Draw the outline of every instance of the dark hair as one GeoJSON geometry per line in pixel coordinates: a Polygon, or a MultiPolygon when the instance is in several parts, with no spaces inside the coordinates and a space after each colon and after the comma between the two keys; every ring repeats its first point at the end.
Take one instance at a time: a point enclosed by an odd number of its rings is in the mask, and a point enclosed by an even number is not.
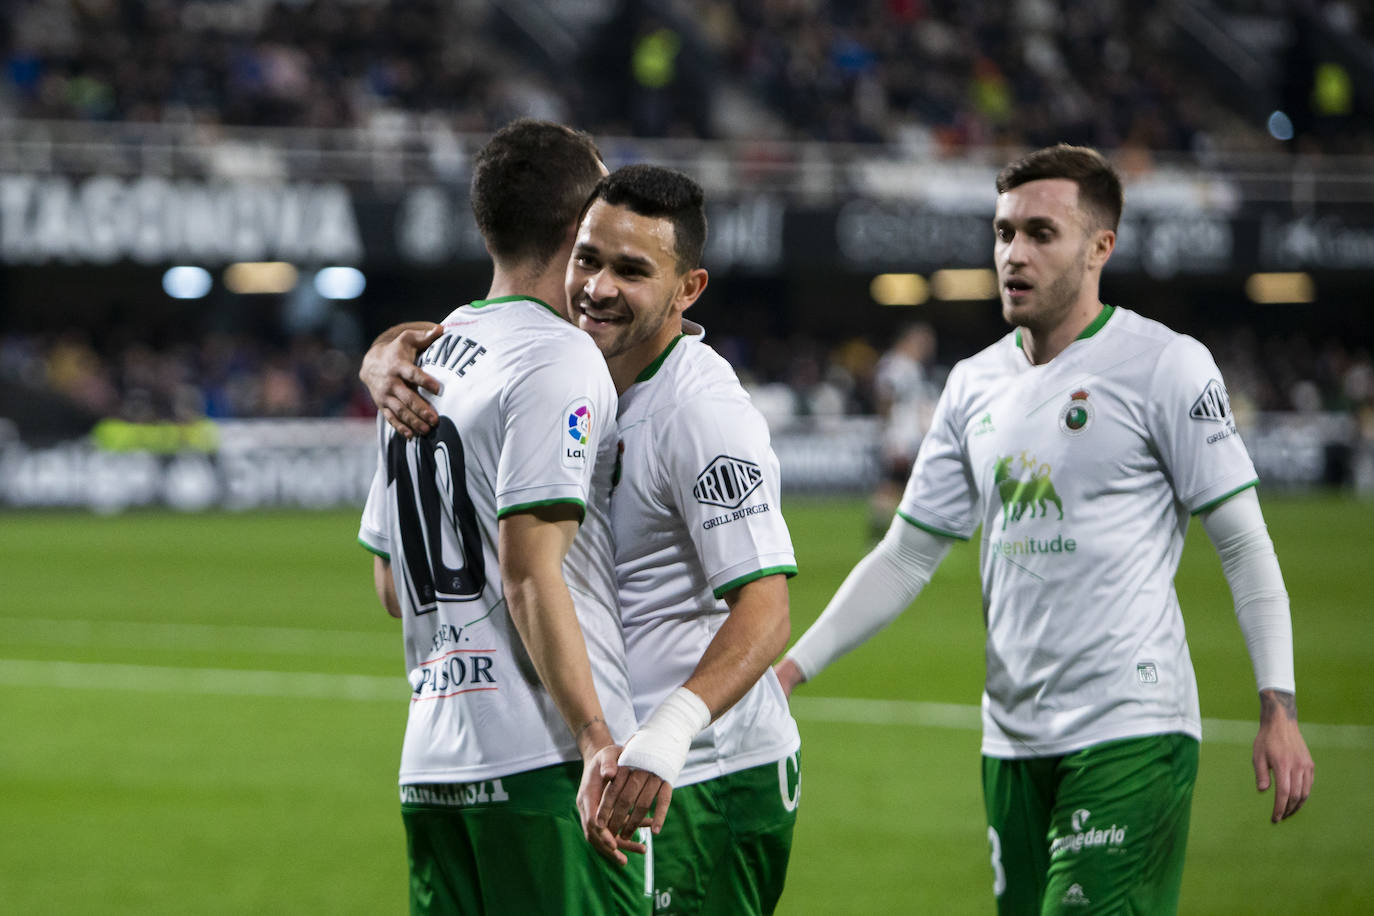
{"type": "Polygon", "coordinates": [[[475,158],[469,196],[477,225],[493,257],[499,261],[524,262],[544,266],[556,255],[577,220],[584,201],[601,176],[601,154],[588,134],[556,123],[519,118],[496,132],[475,158]]]}
{"type": "Polygon", "coordinates": [[[683,173],[662,167],[643,164],[623,166],[597,183],[583,209],[584,214],[596,200],[600,199],[613,206],[622,206],[641,216],[670,219],[674,229],[674,251],[677,271],[683,273],[699,266],[707,237],[707,222],[704,206],[704,192],[698,183],[683,173]]]}
{"type": "Polygon", "coordinates": [[[1100,228],[1117,229],[1123,207],[1123,192],[1119,176],[1102,155],[1093,149],[1060,143],[1055,146],[1043,148],[1009,164],[1000,171],[995,181],[998,194],[1035,180],[1059,178],[1074,181],[1078,188],[1080,207],[1092,215],[1100,228]]]}

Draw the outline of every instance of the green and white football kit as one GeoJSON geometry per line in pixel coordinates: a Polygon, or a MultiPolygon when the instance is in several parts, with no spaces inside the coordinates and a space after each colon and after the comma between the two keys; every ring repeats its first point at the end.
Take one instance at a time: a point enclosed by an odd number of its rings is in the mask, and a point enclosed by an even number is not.
{"type": "MultiPolygon", "coordinates": [[[[587,647],[598,697],[612,735],[623,742],[635,725],[616,595],[609,521],[609,494],[615,462],[615,390],[595,343],[540,301],[508,296],[462,306],[447,317],[443,336],[424,352],[420,364],[444,386],[431,400],[441,418],[432,433],[407,441],[378,418],[381,458],[363,514],[358,540],[390,561],[402,614],[406,670],[412,690],[399,776],[412,853],[412,907],[441,913],[459,905],[442,888],[509,883],[510,865],[488,874],[485,863],[523,856],[541,867],[551,882],[566,880],[568,900],[585,890],[587,870],[605,870],[613,881],[638,885],[643,911],[643,857],[633,856],[627,870],[600,861],[588,845],[538,841],[513,848],[503,844],[497,857],[426,860],[423,852],[453,845],[431,843],[436,818],[447,818],[446,830],[471,833],[471,842],[493,832],[492,818],[556,817],[547,833],[582,836],[575,804],[576,778],[569,780],[560,765],[581,760],[574,738],[536,673],[506,608],[497,553],[499,518],[538,506],[566,502],[582,507],[584,518],[562,567],[587,647]],[[502,784],[519,774],[525,799],[539,797],[540,804],[529,806],[502,784]],[[429,841],[413,831],[424,823],[429,841]],[[547,800],[562,797],[562,812],[547,800]]],[[[526,912],[539,911],[534,895],[526,912]]]]}
{"type": "MultiPolygon", "coordinates": [[[[780,477],[765,421],[750,402],[730,365],[703,342],[700,327],[684,321],[686,331],[622,393],[619,401],[620,469],[610,505],[616,541],[616,572],[635,709],[641,723],[691,675],[729,611],[723,595],[762,576],[797,572],[791,541],[779,507],[780,477]]],[[[738,703],[693,738],[661,834],[653,840],[656,913],[771,913],[782,889],[799,789],[799,734],[775,674],[769,669],[738,703]],[[735,818],[728,843],[720,840],[721,810],[756,812],[750,819],[735,818]],[[753,852],[734,856],[729,844],[747,844],[753,852]],[[710,896],[703,882],[718,888],[710,896]]]]}
{"type": "MultiPolygon", "coordinates": [[[[954,367],[898,510],[902,518],[926,531],[968,540],[980,525],[987,673],[983,702],[985,785],[1006,786],[1015,767],[997,764],[1043,758],[1072,762],[1074,753],[1132,737],[1184,735],[1175,753],[1195,760],[1201,726],[1196,683],[1173,582],[1190,517],[1255,484],[1256,473],[1236,430],[1218,368],[1202,344],[1134,313],[1107,306],[1078,339],[1045,365],[1032,365],[1020,347],[1019,330],[954,367]]],[[[1052,847],[1054,838],[1093,811],[1092,829],[1115,802],[1088,792],[1049,804],[1044,819],[993,820],[994,871],[1008,879],[1027,870],[1007,867],[1006,857],[1045,843],[1061,900],[1044,899],[1047,912],[1115,898],[1110,872],[1093,864],[1099,855],[1143,856],[1143,850],[1185,845],[1187,793],[1182,817],[1140,823],[1125,812],[1113,824],[1113,843],[1052,847]],[[1013,838],[1001,833],[1012,822],[1028,833],[1013,838]]],[[[1002,881],[999,903],[1004,912],[1040,912],[1026,891],[1002,881]]],[[[1156,774],[1171,787],[1178,771],[1166,762],[1156,774]]],[[[1022,807],[1044,806],[1027,787],[1022,807]]],[[[1261,685],[1293,690],[1290,661],[1285,683],[1261,685]]],[[[1178,875],[1164,868],[1160,880],[1176,885],[1178,875]]]]}

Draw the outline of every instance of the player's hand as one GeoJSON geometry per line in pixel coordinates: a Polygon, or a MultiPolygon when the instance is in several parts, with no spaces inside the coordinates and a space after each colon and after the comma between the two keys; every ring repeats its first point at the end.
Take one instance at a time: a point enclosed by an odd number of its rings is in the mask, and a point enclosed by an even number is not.
{"type": "Polygon", "coordinates": [[[778,678],[785,695],[790,698],[791,693],[796,686],[805,680],[799,667],[789,658],[785,658],[773,667],[774,672],[778,678]]]}
{"type": "Polygon", "coordinates": [[[617,865],[625,865],[628,861],[621,849],[639,853],[645,852],[647,848],[643,844],[630,840],[621,840],[605,826],[597,823],[596,816],[600,802],[606,790],[612,785],[619,770],[616,762],[622,749],[620,745],[606,745],[585,761],[581,782],[576,801],[585,836],[597,853],[617,865]]]}
{"type": "Polygon", "coordinates": [[[414,364],[417,354],[435,341],[443,332],[443,325],[434,325],[426,329],[412,329],[403,331],[390,341],[374,344],[364,356],[358,375],[386,421],[405,438],[426,434],[438,419],[436,411],[419,393],[420,387],[439,394],[441,384],[414,364]]]}
{"type": "Polygon", "coordinates": [[[1266,690],[1261,692],[1261,724],[1253,746],[1252,760],[1258,791],[1265,792],[1273,785],[1275,793],[1271,822],[1276,823],[1296,813],[1309,796],[1314,782],[1314,763],[1299,729],[1293,695],[1284,692],[1266,690]]]}
{"type": "Polygon", "coordinates": [[[622,847],[639,827],[649,826],[655,835],[659,833],[666,818],[672,794],[672,786],[651,772],[631,767],[620,767],[615,778],[607,785],[596,814],[596,824],[608,830],[622,847]]]}

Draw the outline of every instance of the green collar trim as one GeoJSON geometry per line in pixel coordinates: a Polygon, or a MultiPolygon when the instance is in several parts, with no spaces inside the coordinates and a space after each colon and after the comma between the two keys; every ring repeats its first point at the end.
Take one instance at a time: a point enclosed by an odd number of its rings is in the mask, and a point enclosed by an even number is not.
{"type": "Polygon", "coordinates": [[[653,377],[661,367],[669,355],[678,343],[686,335],[679,333],[667,346],[662,353],[651,362],[635,379],[635,384],[646,381],[653,377]]]}
{"type": "Polygon", "coordinates": [[[527,301],[535,303],[543,307],[555,315],[561,318],[563,317],[549,305],[536,297],[520,295],[511,295],[476,301],[469,304],[473,308],[481,308],[488,305],[519,301],[527,301]]]}
{"type": "MultiPolygon", "coordinates": [[[[1114,306],[1104,304],[1102,308],[1094,319],[1074,340],[1082,340],[1093,336],[1102,329],[1115,311],[1114,306]]],[[[1016,328],[1014,341],[1016,348],[1023,349],[1021,328],[1016,328]]]]}

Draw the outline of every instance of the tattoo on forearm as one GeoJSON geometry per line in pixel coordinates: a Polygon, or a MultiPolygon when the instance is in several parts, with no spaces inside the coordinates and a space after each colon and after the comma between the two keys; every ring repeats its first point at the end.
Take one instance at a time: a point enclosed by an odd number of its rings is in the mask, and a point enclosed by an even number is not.
{"type": "Polygon", "coordinates": [[[1261,708],[1261,722],[1268,722],[1281,712],[1291,721],[1297,721],[1296,701],[1293,694],[1288,692],[1273,690],[1265,690],[1260,692],[1261,708]]]}
{"type": "Polygon", "coordinates": [[[599,716],[595,716],[581,725],[574,734],[574,741],[579,740],[584,732],[593,725],[599,722],[604,724],[604,720],[599,716]]]}

